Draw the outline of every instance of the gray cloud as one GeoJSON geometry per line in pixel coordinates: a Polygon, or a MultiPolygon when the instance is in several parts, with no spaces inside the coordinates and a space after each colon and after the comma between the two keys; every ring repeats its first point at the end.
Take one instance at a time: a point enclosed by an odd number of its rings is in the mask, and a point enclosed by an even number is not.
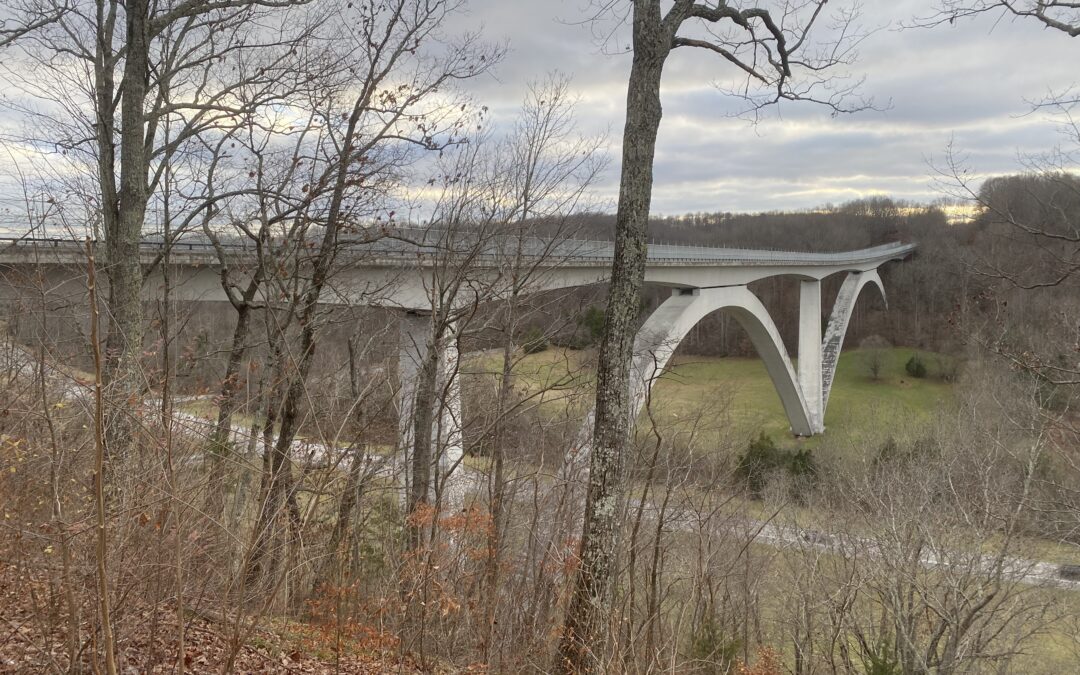
{"type": "MultiPolygon", "coordinates": [[[[714,84],[732,81],[738,72],[711,53],[678,49],[666,66],[662,94],[665,113],[657,148],[654,210],[659,213],[711,210],[752,211],[807,208],[875,193],[928,202],[943,195],[933,189],[933,162],[940,162],[950,144],[966,155],[973,171],[988,175],[1022,170],[1022,154],[1046,152],[1061,140],[1046,116],[1028,114],[1031,102],[1077,82],[1080,43],[1032,23],[991,15],[930,29],[896,29],[932,12],[933,0],[899,0],[866,3],[862,23],[878,29],[863,44],[849,75],[866,79],[861,91],[884,109],[832,117],[826,109],[809,104],[787,104],[770,110],[756,126],[732,117],[743,103],[720,92],[714,84]]],[[[580,101],[578,116],[584,134],[608,133],[607,151],[614,160],[595,188],[600,199],[612,201],[617,193],[618,163],[629,62],[627,31],[611,21],[588,22],[589,0],[468,0],[465,10],[452,19],[444,32],[447,36],[479,30],[487,41],[507,43],[508,55],[492,74],[468,83],[470,94],[490,109],[495,123],[510,124],[529,84],[556,70],[569,76],[580,101]]],[[[17,195],[17,179],[10,171],[0,170],[0,196],[17,195]]],[[[829,6],[842,6],[852,0],[838,0],[829,6]]],[[[0,117],[0,131],[11,122],[0,117]]]]}
{"type": "MultiPolygon", "coordinates": [[[[1043,117],[1028,115],[1030,102],[1076,82],[1077,42],[1027,22],[991,16],[930,29],[895,29],[931,13],[933,0],[907,0],[865,8],[862,21],[867,26],[884,27],[865,40],[851,75],[866,78],[862,91],[887,109],[833,117],[811,104],[790,104],[769,112],[757,126],[729,117],[741,103],[725,96],[712,85],[732,77],[731,69],[707,53],[678,52],[666,66],[663,92],[665,116],[658,142],[654,210],[663,213],[704,210],[765,210],[810,207],[876,193],[926,201],[942,196],[932,188],[933,161],[941,159],[950,143],[967,155],[970,166],[977,172],[992,174],[1022,170],[1021,154],[1045,151],[1059,141],[1052,124],[1043,117]]],[[[621,32],[602,49],[593,34],[606,28],[577,23],[585,18],[581,0],[540,3],[473,0],[470,15],[459,19],[461,27],[483,25],[486,38],[509,41],[511,50],[493,78],[476,84],[472,92],[496,112],[496,120],[508,119],[523,94],[525,82],[556,69],[571,76],[582,100],[581,123],[586,132],[610,130],[609,152],[618,157],[629,56],[615,52],[627,41],[621,32]]],[[[617,161],[597,189],[610,197],[617,191],[617,161]]]]}

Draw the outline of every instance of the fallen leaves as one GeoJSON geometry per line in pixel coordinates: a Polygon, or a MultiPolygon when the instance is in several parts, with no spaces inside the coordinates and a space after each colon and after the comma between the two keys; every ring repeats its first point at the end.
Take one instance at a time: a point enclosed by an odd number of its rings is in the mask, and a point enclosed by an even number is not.
{"type": "MultiPolygon", "coordinates": [[[[26,570],[7,563],[0,563],[0,674],[66,671],[69,622],[65,613],[42,608],[38,602],[53,592],[47,570],[26,570]]],[[[344,649],[338,658],[307,649],[314,626],[289,622],[290,630],[275,630],[276,622],[272,621],[250,634],[235,656],[232,673],[271,673],[367,675],[377,673],[420,673],[412,663],[384,650],[344,649]]],[[[156,608],[135,606],[127,608],[118,625],[118,658],[121,673],[162,674],[176,672],[177,648],[177,620],[171,604],[162,604],[156,608]]],[[[184,663],[186,671],[192,673],[220,673],[229,659],[232,643],[229,624],[219,625],[208,618],[192,613],[186,617],[184,663]]],[[[94,672],[89,658],[92,650],[90,621],[94,618],[93,598],[83,595],[79,612],[81,617],[82,661],[84,672],[94,672]]]]}

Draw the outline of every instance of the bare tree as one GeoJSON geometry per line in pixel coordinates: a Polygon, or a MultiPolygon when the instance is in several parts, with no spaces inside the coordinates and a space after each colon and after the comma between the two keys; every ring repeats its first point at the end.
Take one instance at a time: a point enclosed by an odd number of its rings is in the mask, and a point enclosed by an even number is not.
{"type": "MultiPolygon", "coordinates": [[[[748,86],[759,87],[767,93],[755,101],[755,106],[787,100],[809,100],[823,103],[835,110],[856,109],[845,102],[850,89],[830,90],[830,83],[819,74],[854,58],[852,40],[844,38],[830,50],[819,50],[809,36],[824,11],[826,2],[783,4],[775,10],[758,7],[740,9],[726,2],[701,2],[677,0],[665,12],[659,0],[635,0],[630,11],[633,54],[627,97],[613,265],[603,335],[600,348],[589,486],[581,543],[580,560],[555,669],[560,672],[597,672],[603,668],[596,655],[605,641],[605,617],[610,616],[610,588],[614,568],[619,512],[617,507],[629,428],[629,372],[647,250],[647,229],[651,199],[655,145],[661,117],[660,85],[664,65],[674,48],[698,48],[712,52],[747,75],[748,86]],[[810,82],[801,88],[794,76],[798,70],[811,73],[810,82]]],[[[608,3],[603,8],[624,7],[624,3],[608,3]]]]}
{"type": "Polygon", "coordinates": [[[11,44],[23,36],[55,23],[67,13],[71,7],[71,3],[39,3],[32,0],[27,2],[11,3],[8,15],[0,17],[0,49],[11,44]]]}
{"type": "Polygon", "coordinates": [[[436,100],[434,95],[455,82],[481,74],[493,63],[498,52],[481,44],[475,35],[444,45],[445,53],[437,53],[436,41],[446,16],[458,6],[455,2],[417,2],[413,0],[392,0],[348,10],[346,47],[344,75],[363,77],[358,91],[348,77],[340,80],[337,86],[313,101],[311,117],[320,123],[320,143],[310,156],[330,156],[330,162],[309,161],[310,182],[301,187],[301,192],[317,195],[296,217],[313,226],[312,255],[304,255],[305,280],[295,295],[295,319],[299,332],[298,343],[287,351],[279,419],[251,557],[248,562],[248,578],[258,578],[277,519],[295,494],[290,455],[317,345],[320,301],[327,289],[340,252],[354,248],[362,253],[363,246],[382,236],[377,228],[370,234],[356,227],[355,218],[362,215],[386,189],[379,183],[397,180],[413,149],[438,150],[456,142],[462,125],[458,100],[436,100]]]}
{"type": "MultiPolygon", "coordinates": [[[[109,455],[125,456],[138,445],[137,425],[132,422],[132,408],[147,386],[141,366],[145,328],[141,293],[145,274],[141,245],[150,213],[152,197],[161,194],[171,178],[198,164],[200,141],[274,100],[279,87],[290,82],[299,53],[291,47],[320,20],[316,12],[293,12],[304,0],[221,2],[197,0],[159,6],[140,0],[133,3],[64,2],[24,3],[14,9],[20,23],[37,28],[23,32],[13,44],[18,56],[6,64],[6,76],[29,97],[52,105],[46,112],[26,104],[16,107],[31,129],[26,141],[44,155],[61,156],[93,185],[83,226],[104,238],[104,272],[108,282],[108,323],[105,350],[109,397],[106,431],[109,455]],[[236,68],[250,59],[259,66],[236,68]]],[[[184,189],[176,190],[170,217],[189,220],[215,203],[199,190],[197,177],[184,189]]],[[[183,235],[184,227],[170,227],[171,236],[183,235]]],[[[60,186],[53,198],[62,200],[64,187],[60,186]]]]}
{"type": "MultiPolygon", "coordinates": [[[[1078,309],[1073,301],[1080,276],[1080,180],[1074,170],[1080,151],[1080,126],[1076,117],[1080,99],[1074,88],[1052,93],[1032,104],[1031,115],[1045,116],[1061,130],[1061,145],[1044,154],[1025,153],[1021,159],[1026,174],[981,180],[961,152],[950,145],[941,166],[936,167],[940,190],[977,207],[981,246],[963,257],[973,273],[984,280],[986,289],[979,298],[990,318],[982,326],[963,326],[972,338],[1018,367],[1027,370],[1051,384],[1068,387],[1080,384],[1080,372],[1067,354],[1075,347],[1075,324],[1078,309]],[[1052,306],[1058,310],[1035,317],[1020,315],[1052,306]],[[1041,324],[1037,331],[1027,331],[1024,322],[1041,324]],[[1040,297],[1043,302],[1031,302],[1031,297],[1040,297]]],[[[950,0],[938,3],[936,13],[915,21],[915,26],[931,26],[988,13],[1039,23],[1055,32],[1071,37],[1080,36],[1080,4],[1055,0],[950,0]]]]}
{"type": "MultiPolygon", "coordinates": [[[[842,480],[843,500],[856,506],[855,519],[835,542],[833,580],[821,583],[827,588],[837,585],[853,592],[849,611],[828,620],[857,643],[856,656],[824,647],[834,658],[849,659],[848,670],[864,664],[892,662],[900,672],[958,672],[973,668],[1004,667],[1025,651],[1023,645],[1056,620],[1059,609],[1035,584],[1040,583],[1034,562],[1025,558],[1032,519],[1039,507],[1038,466],[1048,461],[1050,430],[1038,400],[1037,387],[1014,374],[979,367],[970,373],[959,406],[939,421],[933,438],[904,443],[889,452],[882,451],[867,474],[842,480]],[[869,599],[869,612],[859,608],[869,599]]],[[[824,569],[832,563],[818,561],[824,569]]]]}
{"type": "Polygon", "coordinates": [[[493,173],[499,179],[489,207],[500,214],[503,241],[500,247],[506,288],[497,300],[498,316],[492,323],[502,335],[502,363],[490,437],[491,472],[489,486],[489,506],[491,517],[487,579],[489,589],[487,646],[490,654],[500,654],[496,647],[496,615],[499,602],[499,575],[504,550],[509,498],[506,447],[509,442],[508,427],[522,402],[513,400],[514,366],[531,347],[521,350],[523,339],[546,340],[546,334],[521,334],[535,310],[526,304],[525,297],[543,283],[544,267],[557,264],[573,227],[568,219],[582,207],[585,194],[605,163],[598,153],[600,138],[574,137],[574,102],[570,96],[568,79],[553,76],[542,83],[531,85],[513,133],[497,147],[493,173]],[[537,223],[543,227],[543,238],[536,235],[537,223]],[[546,239],[546,244],[538,250],[538,244],[546,239]]]}

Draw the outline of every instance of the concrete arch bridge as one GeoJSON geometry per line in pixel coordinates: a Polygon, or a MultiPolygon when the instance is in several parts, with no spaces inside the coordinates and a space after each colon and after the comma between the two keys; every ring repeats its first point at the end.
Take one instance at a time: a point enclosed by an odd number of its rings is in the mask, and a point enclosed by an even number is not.
{"type": "MultiPolygon", "coordinates": [[[[887,262],[904,259],[917,248],[913,243],[893,243],[860,250],[817,253],[662,245],[649,245],[645,281],[671,288],[671,295],[647,319],[636,336],[632,377],[633,413],[636,418],[651,386],[685,336],[705,315],[722,310],[731,313],[748,333],[780,397],[794,435],[809,436],[824,432],[824,418],[838,358],[857,297],[868,284],[885,294],[878,269],[887,262]],[[791,276],[801,281],[797,367],[788,353],[771,316],[747,284],[776,276],[791,276]],[[835,274],[846,275],[823,331],[821,281],[835,274]]],[[[530,292],[595,284],[608,279],[615,249],[611,242],[552,240],[530,237],[455,238],[451,245],[438,231],[409,230],[402,237],[384,237],[341,249],[338,272],[320,300],[328,304],[373,305],[402,309],[399,368],[401,420],[410,419],[416,372],[431,343],[429,315],[439,298],[437,278],[461,255],[475,275],[465,292],[474,302],[491,299],[506,291],[505,270],[509,260],[531,271],[530,292]]],[[[0,239],[0,299],[21,293],[15,278],[44,278],[51,293],[78,294],[86,290],[76,271],[86,263],[83,244],[72,239],[0,239]]],[[[169,260],[173,298],[189,301],[227,301],[221,282],[221,256],[239,271],[253,259],[252,247],[238,242],[213,245],[206,240],[186,239],[171,245],[169,260]]],[[[440,410],[440,442],[447,448],[442,462],[454,465],[461,456],[460,397],[456,381],[443,383],[451,398],[440,410]]],[[[162,244],[146,241],[140,252],[146,265],[157,264],[143,287],[147,298],[157,297],[162,287],[162,244]]],[[[453,337],[438,343],[446,376],[453,379],[459,346],[453,337]]],[[[410,425],[401,425],[402,445],[409,448],[410,425]]]]}

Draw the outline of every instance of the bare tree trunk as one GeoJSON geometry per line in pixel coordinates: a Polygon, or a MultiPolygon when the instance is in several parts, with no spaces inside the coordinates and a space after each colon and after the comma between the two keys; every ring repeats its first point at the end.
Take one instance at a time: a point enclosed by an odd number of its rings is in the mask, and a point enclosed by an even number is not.
{"type": "Polygon", "coordinates": [[[330,275],[338,243],[338,229],[349,172],[352,165],[357,126],[364,108],[357,103],[350,115],[342,149],[333,175],[334,184],[322,239],[312,264],[311,280],[303,295],[299,319],[301,330],[299,350],[299,362],[288,378],[289,385],[285,394],[278,433],[269,468],[268,486],[256,526],[257,538],[247,572],[249,582],[257,578],[267,549],[267,537],[274,529],[274,523],[282,507],[287,504],[292,525],[299,526],[299,513],[296,505],[295,480],[292,475],[291,448],[296,435],[301,404],[317,345],[319,300],[330,275]]]}
{"type": "MultiPolygon", "coordinates": [[[[317,592],[320,585],[328,582],[331,568],[335,564],[341,565],[343,551],[347,542],[352,528],[353,516],[360,497],[361,486],[368,478],[363,471],[368,452],[365,443],[352,449],[352,455],[344,488],[339,499],[337,514],[328,544],[326,557],[318,572],[314,576],[312,591],[317,592]]],[[[357,349],[357,336],[353,335],[348,339],[347,344],[349,359],[350,391],[353,401],[359,401],[363,394],[359,378],[359,359],[357,349]]],[[[356,413],[357,428],[362,428],[361,414],[356,413]]]]}
{"type": "MultiPolygon", "coordinates": [[[[121,117],[120,180],[117,218],[106,232],[107,273],[109,284],[109,322],[106,343],[106,376],[112,391],[112,405],[107,406],[106,441],[107,459],[113,457],[125,458],[136,443],[130,410],[132,399],[138,395],[143,335],[143,314],[141,291],[143,278],[139,250],[147,203],[147,156],[144,106],[149,76],[148,41],[148,0],[131,0],[125,4],[127,24],[124,74],[121,83],[121,117]]],[[[103,109],[99,114],[112,114],[103,109]]]]}
{"type": "MultiPolygon", "coordinates": [[[[263,577],[265,557],[271,544],[275,519],[280,507],[281,486],[274,484],[290,479],[292,474],[291,459],[288,454],[280,457],[274,435],[279,413],[279,402],[281,398],[281,381],[284,377],[284,348],[282,344],[285,337],[273,328],[267,328],[271,354],[270,361],[274,366],[274,371],[269,379],[262,408],[264,412],[260,431],[263,449],[263,462],[260,489],[259,511],[247,560],[244,565],[244,586],[252,587],[263,577]]],[[[272,317],[268,317],[267,324],[273,323],[272,317]]]]}
{"type": "Polygon", "coordinates": [[[92,244],[88,238],[87,243],[88,269],[88,288],[90,308],[90,338],[94,361],[95,384],[94,389],[94,407],[95,469],[94,480],[96,523],[96,563],[98,600],[106,671],[107,675],[118,675],[115,653],[115,642],[111,617],[109,579],[107,568],[108,545],[107,540],[105,481],[104,470],[105,466],[104,417],[102,362],[98,331],[98,308],[97,303],[95,265],[92,244]]]}
{"type": "Polygon", "coordinates": [[[506,416],[509,405],[513,379],[513,350],[514,312],[516,308],[516,297],[512,297],[508,309],[510,315],[507,320],[506,337],[503,347],[501,376],[497,401],[491,448],[492,470],[490,500],[491,525],[488,537],[488,556],[486,573],[487,593],[486,619],[488,624],[485,645],[489,665],[495,654],[501,654],[501,650],[495,651],[497,615],[499,600],[498,590],[501,555],[506,519],[506,481],[505,470],[506,416]]]}
{"type": "Polygon", "coordinates": [[[180,675],[185,674],[186,637],[185,633],[183,532],[184,528],[183,509],[174,458],[173,418],[171,344],[173,338],[171,316],[172,309],[171,294],[171,216],[169,208],[169,193],[171,187],[168,168],[166,168],[164,186],[164,248],[161,268],[163,281],[160,319],[162,346],[162,376],[160,409],[166,464],[166,481],[169,486],[170,506],[175,523],[173,571],[174,575],[176,612],[177,616],[176,643],[177,669],[180,675]]]}
{"type": "Polygon", "coordinates": [[[407,508],[407,513],[411,516],[408,521],[408,544],[413,549],[419,548],[422,542],[424,526],[415,517],[417,511],[430,503],[434,447],[432,440],[435,418],[436,401],[438,394],[438,380],[440,345],[440,340],[433,336],[429,343],[416,379],[415,398],[413,405],[413,451],[407,508]]]}
{"type": "Polygon", "coordinates": [[[247,346],[251,314],[251,307],[247,301],[236,307],[237,321],[234,331],[227,365],[219,396],[218,417],[210,439],[211,460],[208,481],[207,506],[207,516],[212,519],[219,519],[224,513],[226,479],[225,478],[227,457],[231,450],[230,444],[232,425],[232,418],[237,409],[237,394],[240,382],[240,371],[247,346]]]}
{"type": "Polygon", "coordinates": [[[41,322],[37,363],[37,376],[40,386],[39,390],[43,416],[48,430],[49,446],[51,455],[49,467],[49,481],[51,489],[51,514],[55,529],[58,534],[62,557],[61,581],[68,617],[67,635],[68,661],[67,672],[71,675],[80,674],[79,649],[81,641],[81,622],[79,605],[75,596],[71,529],[64,508],[63,490],[60,472],[64,462],[64,453],[61,447],[48,396],[47,381],[47,362],[48,352],[45,340],[48,334],[47,297],[43,279],[39,279],[36,287],[41,296],[40,312],[41,322]]]}
{"type": "Polygon", "coordinates": [[[634,333],[647,254],[647,227],[651,198],[655,144],[662,113],[659,91],[663,64],[670,50],[670,40],[664,40],[658,2],[637,2],[634,11],[634,57],[628,88],[614,259],[597,373],[595,420],[586,511],[581,541],[579,567],[554,670],[561,673],[602,672],[606,622],[612,611],[611,585],[615,564],[622,474],[629,437],[630,413],[629,373],[633,352],[634,333]]]}

